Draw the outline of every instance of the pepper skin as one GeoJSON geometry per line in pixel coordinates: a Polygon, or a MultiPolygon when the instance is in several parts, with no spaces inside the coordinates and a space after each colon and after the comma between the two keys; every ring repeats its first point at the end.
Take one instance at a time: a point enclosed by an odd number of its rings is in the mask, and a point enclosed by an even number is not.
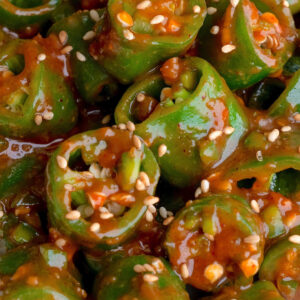
{"type": "MultiPolygon", "coordinates": [[[[104,101],[102,100],[109,99],[116,92],[117,86],[112,79],[100,65],[96,63],[92,56],[89,53],[88,46],[89,48],[89,40],[84,40],[83,38],[87,32],[93,32],[95,23],[91,18],[89,12],[78,12],[68,17],[63,19],[55,24],[50,28],[49,33],[59,34],[62,30],[66,32],[68,37],[67,43],[74,48],[70,54],[70,60],[72,72],[77,89],[84,100],[90,103],[104,101]],[[83,61],[78,59],[78,53],[83,54],[83,61]]],[[[96,25],[99,27],[104,18],[104,10],[97,10],[98,14],[101,18],[102,21],[96,25]]]]}
{"type": "Polygon", "coordinates": [[[184,300],[188,300],[189,296],[185,290],[183,284],[164,259],[150,256],[141,255],[139,256],[132,256],[118,260],[111,265],[109,267],[103,276],[102,274],[96,279],[94,287],[96,299],[114,300],[121,299],[132,299],[149,300],[153,299],[162,300],[169,300],[173,299],[184,300]],[[136,265],[141,266],[141,272],[136,272],[134,269],[136,265]],[[147,281],[147,276],[154,276],[154,282],[147,281]],[[143,269],[144,264],[150,270],[143,269]],[[153,269],[152,273],[150,269],[153,269]]]}
{"type": "Polygon", "coordinates": [[[281,294],[285,299],[294,300],[299,299],[300,291],[300,281],[299,277],[300,271],[299,272],[300,260],[300,244],[295,243],[291,242],[293,236],[297,234],[299,238],[300,230],[299,226],[293,230],[288,237],[278,242],[271,247],[266,254],[265,258],[260,270],[259,274],[259,278],[262,279],[272,281],[277,287],[281,294]]]}
{"type": "MultiPolygon", "coordinates": [[[[222,17],[222,8],[208,24],[220,26],[217,34],[210,34],[210,28],[205,27],[204,31],[207,35],[200,35],[199,48],[199,55],[211,62],[224,78],[230,88],[234,90],[248,87],[258,82],[269,75],[280,71],[287,60],[292,55],[296,33],[292,16],[290,12],[289,8],[284,7],[283,2],[278,0],[266,0],[262,1],[258,0],[251,1],[247,0],[241,0],[235,8],[225,0],[225,2],[229,4],[222,17]]],[[[219,4],[215,6],[224,6],[224,0],[219,4]]],[[[211,7],[215,7],[214,2],[211,7]]]]}
{"type": "Polygon", "coordinates": [[[110,0],[108,3],[108,12],[106,25],[91,47],[91,51],[93,55],[98,57],[99,63],[113,76],[126,85],[134,80],[134,79],[150,70],[166,59],[184,53],[192,44],[202,24],[206,14],[206,10],[205,1],[201,0],[190,1],[186,0],[182,1],[174,0],[170,2],[157,0],[152,1],[151,5],[143,9],[138,9],[139,0],[132,1],[110,0]],[[199,12],[192,12],[195,5],[199,8],[199,12]]]}
{"type": "Polygon", "coordinates": [[[67,254],[54,246],[46,244],[44,244],[30,249],[30,253],[31,259],[27,261],[19,267],[13,275],[8,278],[3,277],[7,282],[2,297],[3,300],[14,300],[12,299],[27,300],[54,299],[65,299],[76,300],[83,299],[83,295],[78,281],[70,274],[70,263],[67,258],[67,254]]]}
{"type": "Polygon", "coordinates": [[[135,148],[133,143],[135,139],[131,131],[108,128],[103,128],[98,130],[86,132],[72,137],[61,144],[53,154],[48,164],[47,171],[47,195],[48,211],[52,225],[68,236],[87,247],[113,248],[128,239],[133,233],[147,209],[144,200],[148,195],[153,195],[159,176],[159,169],[153,154],[142,142],[139,149],[135,148]],[[146,173],[149,181],[146,185],[139,180],[141,170],[146,173]],[[98,224],[96,230],[91,229],[92,224],[98,224]],[[72,219],[75,208],[77,217],[72,219]],[[71,218],[67,217],[72,209],[71,218]]]}
{"type": "Polygon", "coordinates": [[[32,0],[30,1],[26,0],[18,1],[17,5],[13,5],[13,1],[5,0],[0,0],[0,24],[7,27],[12,30],[21,30],[28,26],[37,26],[41,25],[46,22],[50,19],[53,12],[60,4],[62,0],[46,0],[48,1],[32,0]]]}
{"type": "Polygon", "coordinates": [[[246,131],[248,126],[246,117],[242,108],[221,77],[209,63],[199,58],[189,58],[182,60],[173,57],[162,66],[162,73],[170,64],[172,69],[181,69],[175,82],[170,84],[173,95],[164,97],[164,92],[168,93],[170,89],[164,81],[163,75],[153,74],[148,76],[128,89],[120,101],[115,111],[115,119],[117,123],[125,123],[129,120],[140,123],[136,124],[136,134],[142,137],[156,156],[162,171],[163,177],[173,185],[181,187],[196,184],[205,170],[219,165],[227,159],[235,150],[246,131]],[[156,99],[164,98],[144,120],[138,120],[134,113],[134,108],[147,102],[138,102],[136,96],[141,93],[148,97],[156,99]],[[158,151],[160,144],[167,145],[167,153],[159,158],[158,151]],[[222,133],[223,129],[229,126],[234,127],[234,132],[228,135],[222,133]],[[208,137],[214,131],[221,131],[221,136],[213,140],[208,137]],[[191,83],[186,83],[185,77],[192,77],[193,87],[187,87],[191,83]],[[172,68],[172,61],[176,61],[172,68]],[[183,87],[184,82],[187,88],[183,87]]]}
{"type": "Polygon", "coordinates": [[[215,290],[227,282],[233,282],[237,280],[241,277],[245,277],[249,279],[256,274],[263,259],[264,243],[264,238],[261,223],[259,219],[251,210],[245,200],[234,195],[216,194],[195,201],[178,212],[173,221],[167,230],[165,244],[171,264],[178,273],[182,268],[185,263],[190,275],[183,280],[187,283],[199,289],[207,291],[211,291],[215,290]]]}
{"type": "Polygon", "coordinates": [[[33,40],[14,40],[5,45],[0,52],[0,66],[4,67],[0,75],[0,93],[1,97],[0,116],[0,134],[10,137],[23,138],[35,138],[46,139],[60,136],[69,131],[73,128],[77,121],[78,110],[69,84],[64,76],[66,76],[66,63],[65,56],[60,53],[61,45],[56,37],[52,36],[47,39],[43,39],[39,36],[33,40]]]}

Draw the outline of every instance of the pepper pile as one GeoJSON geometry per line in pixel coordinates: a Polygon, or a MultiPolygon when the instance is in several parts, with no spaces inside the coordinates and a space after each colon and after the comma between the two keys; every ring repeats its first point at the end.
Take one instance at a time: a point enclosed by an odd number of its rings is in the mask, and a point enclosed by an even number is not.
{"type": "Polygon", "coordinates": [[[105,300],[201,299],[212,300],[300,300],[300,43],[297,26],[300,22],[300,0],[79,0],[0,0],[0,298],[5,300],[76,299],[105,300]]]}

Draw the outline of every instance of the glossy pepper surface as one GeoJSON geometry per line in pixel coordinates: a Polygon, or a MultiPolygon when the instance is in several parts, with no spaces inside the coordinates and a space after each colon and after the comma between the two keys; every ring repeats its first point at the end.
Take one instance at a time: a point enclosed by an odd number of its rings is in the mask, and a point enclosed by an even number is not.
{"type": "Polygon", "coordinates": [[[194,185],[208,167],[213,168],[225,161],[236,148],[247,129],[247,120],[242,107],[227,86],[222,78],[210,64],[199,58],[188,58],[184,60],[173,58],[165,63],[161,69],[161,74],[153,74],[129,88],[117,106],[115,113],[116,123],[125,123],[129,120],[137,123],[135,133],[142,137],[151,148],[157,158],[162,171],[162,175],[172,184],[178,186],[194,185]],[[158,149],[163,144],[167,147],[167,152],[161,157],[158,149]],[[223,134],[224,127],[229,127],[233,130],[230,135],[223,134]],[[150,108],[147,114],[143,113],[144,107],[150,108]],[[219,134],[216,138],[212,138],[213,131],[219,134]],[[141,94],[145,101],[140,102],[138,98],[141,94]],[[155,103],[154,108],[150,109],[151,103],[155,103]]]}
{"type": "Polygon", "coordinates": [[[114,247],[128,239],[133,233],[147,209],[144,199],[154,193],[159,176],[159,168],[151,151],[141,142],[136,149],[133,140],[139,139],[127,130],[104,128],[98,130],[86,132],[72,137],[64,142],[53,154],[48,164],[47,171],[47,183],[48,209],[52,225],[68,236],[74,238],[80,243],[89,247],[98,247],[109,248],[114,247]],[[141,180],[141,176],[147,180],[141,180]]]}

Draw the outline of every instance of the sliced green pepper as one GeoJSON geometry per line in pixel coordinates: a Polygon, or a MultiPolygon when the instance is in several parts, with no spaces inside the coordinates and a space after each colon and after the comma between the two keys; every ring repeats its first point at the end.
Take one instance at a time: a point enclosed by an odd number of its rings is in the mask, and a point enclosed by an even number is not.
{"type": "Polygon", "coordinates": [[[120,259],[110,265],[104,275],[100,275],[96,280],[94,287],[96,299],[116,300],[119,299],[135,299],[145,300],[156,299],[160,300],[175,299],[190,299],[184,288],[183,284],[178,277],[172,270],[167,262],[164,260],[165,259],[142,255],[120,259]]]}
{"type": "Polygon", "coordinates": [[[159,168],[153,155],[144,144],[137,145],[137,137],[127,130],[103,128],[98,130],[86,132],[72,137],[61,144],[53,154],[48,164],[47,171],[47,181],[48,211],[52,225],[81,244],[90,247],[112,248],[123,242],[130,237],[146,211],[148,207],[143,203],[146,196],[153,195],[159,176],[159,168]],[[140,178],[140,172],[144,172],[150,181],[144,184],[140,178]],[[81,198],[83,204],[79,203],[78,198],[81,198]],[[135,142],[139,149],[134,147],[135,142]]]}

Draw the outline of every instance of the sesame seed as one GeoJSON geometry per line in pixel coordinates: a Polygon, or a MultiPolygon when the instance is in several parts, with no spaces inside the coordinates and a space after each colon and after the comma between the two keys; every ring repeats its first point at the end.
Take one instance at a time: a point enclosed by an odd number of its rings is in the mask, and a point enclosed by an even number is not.
{"type": "Polygon", "coordinates": [[[65,46],[61,51],[62,54],[69,54],[73,49],[73,47],[69,45],[67,46],[65,46]]]}
{"type": "Polygon", "coordinates": [[[136,180],[136,185],[135,186],[138,191],[142,191],[146,189],[145,184],[139,179],[136,180]]]}
{"type": "Polygon", "coordinates": [[[248,277],[252,276],[257,273],[257,272],[259,268],[259,264],[257,260],[252,258],[248,258],[240,263],[240,267],[245,276],[248,277]]]}
{"type": "Polygon", "coordinates": [[[158,148],[158,156],[161,157],[165,155],[167,151],[167,146],[165,144],[161,144],[158,148]]]}
{"type": "Polygon", "coordinates": [[[213,7],[208,7],[207,9],[207,13],[208,15],[212,15],[216,13],[217,12],[217,8],[213,7]]]}
{"type": "Polygon", "coordinates": [[[65,31],[60,31],[58,37],[61,44],[63,45],[67,42],[68,36],[67,32],[65,31]]]}
{"type": "Polygon", "coordinates": [[[143,182],[146,187],[149,187],[151,183],[150,182],[149,175],[148,177],[147,173],[142,171],[142,172],[139,173],[140,180],[143,182]]]}
{"type": "Polygon", "coordinates": [[[282,132],[288,132],[292,130],[291,126],[283,126],[281,129],[282,132]]]}
{"type": "Polygon", "coordinates": [[[155,269],[149,264],[147,264],[147,263],[143,265],[146,270],[146,271],[154,273],[156,273],[155,269]]]}
{"type": "Polygon", "coordinates": [[[111,213],[107,211],[108,212],[103,212],[100,214],[100,218],[104,220],[109,219],[115,216],[111,213]]]}
{"type": "Polygon", "coordinates": [[[37,56],[39,57],[37,57],[39,61],[44,61],[46,58],[46,54],[42,53],[37,56]]]}
{"type": "Polygon", "coordinates": [[[129,121],[128,121],[126,125],[127,129],[130,131],[135,131],[136,127],[135,129],[135,124],[133,122],[129,121]]]}
{"type": "Polygon", "coordinates": [[[46,120],[52,120],[54,116],[54,113],[51,111],[45,111],[42,115],[43,119],[46,120]]]}
{"type": "Polygon", "coordinates": [[[291,243],[298,244],[300,244],[300,235],[291,235],[288,239],[291,243]]]}
{"type": "Polygon", "coordinates": [[[146,271],[144,267],[145,266],[143,266],[139,264],[138,264],[133,267],[135,268],[133,268],[136,273],[141,273],[146,271]]]}
{"type": "Polygon", "coordinates": [[[79,61],[84,62],[86,61],[86,57],[81,53],[82,52],[76,51],[76,56],[79,61]]]}
{"type": "Polygon", "coordinates": [[[100,21],[100,17],[98,13],[95,9],[92,9],[90,12],[90,16],[92,20],[96,22],[100,21]]]}
{"type": "Polygon", "coordinates": [[[89,172],[92,173],[95,178],[101,178],[101,170],[98,164],[96,163],[92,163],[89,168],[89,172]]]}
{"type": "Polygon", "coordinates": [[[40,126],[42,124],[43,118],[40,114],[36,114],[38,115],[35,115],[34,121],[36,125],[40,126]]]}
{"type": "Polygon", "coordinates": [[[255,200],[251,200],[250,204],[253,211],[257,213],[260,213],[260,208],[258,202],[255,200]]]}
{"type": "Polygon", "coordinates": [[[4,215],[4,213],[1,209],[0,211],[0,217],[1,219],[4,215]]]}
{"type": "Polygon", "coordinates": [[[201,194],[202,192],[201,187],[198,187],[195,192],[194,196],[196,197],[194,198],[198,198],[201,194]]]}
{"type": "Polygon", "coordinates": [[[144,274],[143,279],[145,281],[150,283],[151,282],[155,282],[159,279],[156,275],[150,274],[144,274]]]}
{"type": "Polygon", "coordinates": [[[108,124],[110,122],[111,118],[111,116],[109,115],[105,115],[107,116],[104,116],[101,122],[103,123],[101,124],[108,124]]]}
{"type": "Polygon", "coordinates": [[[162,23],[165,19],[166,18],[162,15],[156,15],[155,17],[151,19],[150,24],[154,25],[162,23]]]}
{"type": "Polygon", "coordinates": [[[236,49],[236,46],[234,45],[229,44],[222,46],[221,51],[224,53],[229,53],[236,49]]]}
{"type": "Polygon", "coordinates": [[[135,37],[132,31],[131,31],[127,29],[126,28],[123,32],[124,37],[128,40],[133,40],[135,37]]]}
{"type": "Polygon", "coordinates": [[[100,224],[96,222],[94,223],[90,226],[90,231],[94,232],[95,233],[99,232],[100,230],[100,224]]]}
{"type": "Polygon", "coordinates": [[[224,133],[227,135],[231,135],[235,130],[234,128],[230,126],[226,126],[224,129],[224,133]]]}
{"type": "Polygon", "coordinates": [[[140,2],[137,6],[136,8],[142,10],[147,8],[151,6],[151,1],[147,0],[140,2]]]}
{"type": "Polygon", "coordinates": [[[122,130],[126,130],[127,128],[125,124],[124,123],[120,123],[119,125],[118,123],[118,128],[122,130]]]}
{"type": "Polygon", "coordinates": [[[183,279],[185,279],[189,277],[189,271],[187,266],[185,263],[181,265],[181,275],[183,279]]]}
{"type": "Polygon", "coordinates": [[[203,179],[201,182],[201,189],[203,193],[207,193],[209,191],[210,187],[210,183],[207,179],[203,179]]]}
{"type": "Polygon", "coordinates": [[[133,137],[133,144],[137,149],[141,149],[142,144],[140,139],[135,135],[133,137]]]}
{"type": "Polygon", "coordinates": [[[99,207],[98,211],[99,209],[99,212],[104,213],[109,212],[107,208],[103,206],[99,207]]]}
{"type": "Polygon", "coordinates": [[[300,113],[298,113],[293,116],[293,117],[296,122],[300,122],[300,113]]]}
{"type": "Polygon", "coordinates": [[[83,41],[84,39],[85,41],[93,39],[96,35],[97,34],[93,31],[89,31],[85,33],[83,37],[83,41]]]}
{"type": "Polygon", "coordinates": [[[147,222],[152,222],[153,220],[153,215],[152,214],[148,209],[145,214],[145,217],[147,222]]]}
{"type": "Polygon", "coordinates": [[[223,266],[216,262],[214,263],[209,265],[205,268],[204,272],[204,276],[212,283],[213,283],[220,279],[222,276],[224,272],[224,270],[223,266]]]}
{"type": "Polygon", "coordinates": [[[63,248],[66,244],[66,240],[62,238],[60,238],[55,241],[55,245],[60,248],[63,248]]]}
{"type": "Polygon", "coordinates": [[[154,205],[150,204],[149,206],[148,204],[148,209],[152,214],[156,213],[156,207],[154,205]]]}
{"type": "Polygon", "coordinates": [[[84,171],[80,173],[85,177],[85,178],[90,179],[94,178],[94,176],[91,172],[87,171],[84,171]]]}
{"type": "Polygon", "coordinates": [[[163,225],[167,226],[174,220],[174,216],[170,216],[168,217],[163,221],[163,225]]]}
{"type": "Polygon", "coordinates": [[[218,25],[215,25],[211,27],[210,32],[211,34],[215,35],[219,33],[219,29],[220,29],[218,25]]]}
{"type": "Polygon", "coordinates": [[[211,140],[211,141],[216,139],[222,135],[222,131],[220,130],[216,130],[214,131],[209,134],[209,140],[211,140]]]}
{"type": "Polygon", "coordinates": [[[129,15],[126,11],[122,11],[120,12],[116,15],[117,19],[122,25],[126,27],[130,27],[133,26],[133,20],[130,14],[129,15]]]}
{"type": "Polygon", "coordinates": [[[235,7],[239,4],[239,0],[230,0],[231,5],[234,7],[235,7]]]}
{"type": "Polygon", "coordinates": [[[289,2],[286,0],[283,1],[283,6],[288,8],[289,6],[289,2]]]}
{"type": "Polygon", "coordinates": [[[280,133],[278,129],[274,129],[268,134],[268,138],[269,142],[275,142],[279,136],[280,133]]]}
{"type": "Polygon", "coordinates": [[[193,11],[195,14],[199,14],[201,11],[201,7],[198,5],[194,5],[193,7],[193,11]]]}
{"type": "Polygon", "coordinates": [[[256,159],[259,161],[263,161],[263,157],[261,149],[260,151],[259,149],[256,153],[256,159]]]}
{"type": "Polygon", "coordinates": [[[249,236],[244,238],[244,241],[245,243],[254,244],[258,243],[260,240],[260,236],[256,234],[252,235],[249,236]]]}
{"type": "Polygon", "coordinates": [[[162,206],[162,207],[159,208],[159,212],[162,218],[165,219],[167,218],[167,212],[166,208],[162,206]]]}
{"type": "Polygon", "coordinates": [[[164,264],[162,262],[159,258],[154,258],[153,262],[152,260],[152,265],[156,270],[157,272],[161,272],[164,268],[164,264]]]}
{"type": "Polygon", "coordinates": [[[159,198],[154,196],[147,196],[144,200],[144,204],[147,205],[153,205],[159,202],[159,198]]]}
{"type": "Polygon", "coordinates": [[[66,219],[71,220],[77,220],[79,219],[81,215],[79,211],[75,210],[71,210],[73,211],[68,212],[65,216],[66,219]]]}
{"type": "Polygon", "coordinates": [[[63,169],[67,168],[68,163],[66,159],[62,156],[58,155],[56,158],[58,166],[62,169],[63,169]]]}
{"type": "Polygon", "coordinates": [[[214,241],[214,236],[210,234],[206,233],[204,233],[204,235],[208,240],[213,241],[214,241]]]}
{"type": "Polygon", "coordinates": [[[136,97],[136,100],[139,102],[143,102],[145,100],[146,96],[142,93],[138,93],[136,97]]]}

